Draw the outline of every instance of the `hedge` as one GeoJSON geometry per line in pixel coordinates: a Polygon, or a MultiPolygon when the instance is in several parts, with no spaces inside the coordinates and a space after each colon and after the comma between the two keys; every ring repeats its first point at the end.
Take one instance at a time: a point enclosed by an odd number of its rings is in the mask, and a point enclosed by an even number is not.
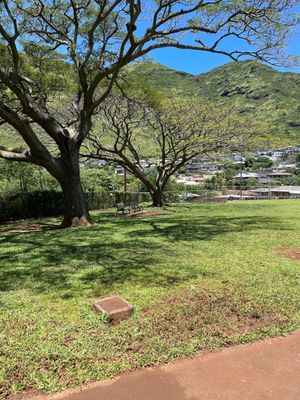
{"type": "MultiPolygon", "coordinates": [[[[0,196],[0,223],[17,220],[24,219],[59,216],[63,214],[64,210],[64,201],[62,192],[52,191],[36,191],[34,192],[22,193],[0,196]]],[[[122,202],[126,205],[130,205],[131,201],[140,203],[151,202],[151,197],[149,192],[132,192],[128,193],[120,192],[111,193],[103,192],[86,192],[85,195],[89,210],[104,209],[115,207],[116,203],[122,202]]],[[[209,197],[213,197],[213,192],[203,191],[199,191],[199,198],[195,199],[185,197],[186,193],[172,192],[164,192],[164,199],[166,203],[171,203],[191,201],[200,201],[202,200],[209,201],[209,197]]]]}
{"type": "MultiPolygon", "coordinates": [[[[17,193],[12,195],[0,196],[0,223],[23,219],[49,217],[62,215],[64,211],[64,204],[63,195],[61,192],[51,191],[34,191],[36,192],[24,193],[17,193]]],[[[102,209],[110,208],[115,206],[116,202],[123,202],[128,205],[131,201],[145,202],[150,201],[150,193],[118,193],[96,192],[87,192],[85,195],[88,205],[89,210],[102,209]]]]}

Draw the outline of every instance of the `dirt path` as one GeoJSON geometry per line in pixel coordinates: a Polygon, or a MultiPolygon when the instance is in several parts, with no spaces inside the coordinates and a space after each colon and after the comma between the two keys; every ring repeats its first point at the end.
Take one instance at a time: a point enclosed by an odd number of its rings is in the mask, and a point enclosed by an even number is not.
{"type": "Polygon", "coordinates": [[[229,348],[219,352],[203,355],[154,368],[145,369],[122,375],[114,380],[93,384],[79,389],[67,391],[51,397],[34,397],[35,400],[162,400],[300,400],[300,330],[293,334],[288,336],[229,348]]]}

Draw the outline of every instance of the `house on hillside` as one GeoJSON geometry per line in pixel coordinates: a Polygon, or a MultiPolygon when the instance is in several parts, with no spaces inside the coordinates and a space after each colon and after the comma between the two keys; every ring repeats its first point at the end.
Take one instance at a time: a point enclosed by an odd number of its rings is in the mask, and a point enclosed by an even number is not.
{"type": "Polygon", "coordinates": [[[268,183],[268,178],[264,175],[254,172],[250,172],[244,171],[241,173],[239,173],[233,176],[233,180],[240,181],[238,180],[243,180],[254,179],[258,181],[256,182],[263,184],[268,183]]]}
{"type": "Polygon", "coordinates": [[[115,171],[116,175],[123,176],[125,172],[124,169],[125,168],[120,165],[118,165],[115,169],[115,171]]]}
{"type": "Polygon", "coordinates": [[[235,154],[231,155],[227,157],[225,157],[229,160],[233,161],[235,163],[241,163],[245,162],[246,158],[245,157],[241,155],[240,155],[235,154]]]}
{"type": "Polygon", "coordinates": [[[287,147],[280,149],[283,151],[284,151],[287,156],[298,152],[300,150],[295,146],[287,146],[287,147]]]}
{"type": "Polygon", "coordinates": [[[287,156],[286,152],[283,150],[275,150],[273,151],[272,151],[271,155],[270,155],[273,160],[276,160],[284,158],[286,156],[287,156]]]}
{"type": "Polygon", "coordinates": [[[294,174],[283,171],[273,171],[266,174],[266,175],[272,179],[277,179],[275,178],[282,179],[291,179],[295,176],[294,174]]]}
{"type": "Polygon", "coordinates": [[[255,150],[255,154],[257,154],[259,156],[270,156],[273,150],[272,149],[264,148],[264,149],[263,148],[255,150]]]}
{"type": "Polygon", "coordinates": [[[220,173],[224,171],[224,165],[222,164],[203,162],[192,162],[186,165],[186,167],[187,171],[191,174],[195,174],[204,173],[211,174],[220,173]]]}
{"type": "Polygon", "coordinates": [[[292,169],[297,168],[297,164],[295,163],[291,164],[285,163],[281,163],[275,168],[273,169],[275,170],[284,171],[289,168],[292,169]]]}
{"type": "Polygon", "coordinates": [[[208,176],[202,175],[194,175],[190,176],[180,175],[176,178],[176,182],[179,183],[187,185],[202,185],[207,177],[208,176]]]}
{"type": "Polygon", "coordinates": [[[252,192],[256,193],[257,197],[268,198],[272,197],[279,198],[300,198],[300,186],[285,186],[284,185],[280,186],[272,187],[268,188],[264,188],[252,189],[252,192]]]}
{"type": "Polygon", "coordinates": [[[269,168],[263,168],[265,169],[260,169],[255,172],[250,172],[244,171],[233,176],[233,179],[238,181],[239,180],[256,179],[258,183],[263,184],[268,184],[274,181],[274,179],[280,179],[288,182],[290,180],[295,176],[294,174],[283,171],[273,170],[275,169],[269,168]]]}

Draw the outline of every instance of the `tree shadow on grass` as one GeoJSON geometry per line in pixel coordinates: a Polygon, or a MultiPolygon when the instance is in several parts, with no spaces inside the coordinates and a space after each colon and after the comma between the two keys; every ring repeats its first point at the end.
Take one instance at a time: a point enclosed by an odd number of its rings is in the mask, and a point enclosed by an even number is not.
{"type": "MultiPolygon", "coordinates": [[[[84,295],[85,291],[93,290],[95,293],[109,291],[112,287],[129,281],[145,285],[169,286],[176,283],[180,283],[181,279],[172,271],[168,272],[160,270],[157,266],[162,250],[167,257],[167,250],[157,243],[152,242],[146,239],[138,238],[122,240],[112,239],[108,237],[100,239],[101,232],[89,228],[90,242],[81,242],[79,237],[77,243],[73,242],[75,232],[73,230],[70,240],[62,236],[60,232],[44,235],[40,234],[28,235],[13,235],[4,237],[0,246],[8,246],[9,250],[0,255],[0,291],[5,291],[17,289],[29,289],[36,292],[54,292],[78,290],[84,295]]],[[[67,297],[73,297],[70,291],[67,297]]],[[[81,231],[77,236],[84,236],[81,231]]],[[[79,294],[74,292],[74,296],[79,294]]]]}
{"type": "MultiPolygon", "coordinates": [[[[183,241],[208,241],[217,236],[229,233],[242,233],[261,230],[289,229],[280,223],[280,219],[276,218],[258,216],[250,217],[228,217],[192,216],[186,217],[181,215],[169,216],[165,215],[156,218],[132,219],[123,220],[112,218],[108,224],[93,226],[88,229],[40,232],[29,234],[14,233],[0,237],[0,245],[4,250],[0,255],[0,290],[4,291],[24,289],[29,289],[35,292],[43,293],[48,291],[57,293],[58,297],[70,297],[104,293],[108,293],[115,285],[130,283],[147,286],[158,286],[162,287],[174,285],[195,277],[195,271],[184,270],[177,268],[175,262],[172,270],[166,270],[164,266],[164,260],[170,261],[174,257],[172,248],[168,244],[183,241]]],[[[199,264],[198,276],[206,274],[199,264]]]]}
{"type": "MultiPolygon", "coordinates": [[[[207,241],[211,240],[215,237],[230,233],[242,233],[254,231],[269,230],[285,230],[287,231],[292,230],[278,218],[274,217],[255,216],[239,217],[199,216],[185,217],[171,216],[166,215],[161,218],[133,219],[123,220],[122,223],[128,230],[127,237],[160,238],[171,242],[190,241],[197,241],[202,240],[207,241]]],[[[115,223],[116,227],[119,224],[115,223]]]]}

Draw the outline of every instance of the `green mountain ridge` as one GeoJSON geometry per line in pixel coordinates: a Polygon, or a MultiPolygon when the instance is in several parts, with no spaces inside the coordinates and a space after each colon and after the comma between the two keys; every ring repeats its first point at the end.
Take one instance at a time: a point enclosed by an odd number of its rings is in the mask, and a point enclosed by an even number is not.
{"type": "MultiPolygon", "coordinates": [[[[138,62],[130,66],[130,70],[135,72],[138,80],[141,75],[146,84],[167,96],[192,97],[198,97],[207,101],[236,107],[241,114],[248,113],[256,119],[265,123],[269,134],[272,147],[276,147],[300,142],[300,74],[296,73],[278,71],[269,66],[253,61],[247,61],[231,62],[218,67],[206,73],[194,75],[181,71],[174,70],[156,62],[150,61],[138,62]]],[[[24,143],[17,133],[11,135],[11,128],[3,125],[0,130],[0,145],[5,145],[9,147],[24,147],[24,143]]]]}
{"type": "Polygon", "coordinates": [[[185,72],[177,71],[155,62],[145,61],[136,65],[135,70],[140,74],[145,77],[149,86],[162,92],[166,95],[173,93],[179,96],[198,96],[209,101],[229,105],[235,105],[240,113],[251,113],[253,117],[266,123],[268,131],[274,139],[278,139],[286,143],[300,142],[300,74],[296,73],[278,71],[267,65],[252,60],[248,61],[231,62],[207,72],[197,75],[192,75],[185,72]]]}

